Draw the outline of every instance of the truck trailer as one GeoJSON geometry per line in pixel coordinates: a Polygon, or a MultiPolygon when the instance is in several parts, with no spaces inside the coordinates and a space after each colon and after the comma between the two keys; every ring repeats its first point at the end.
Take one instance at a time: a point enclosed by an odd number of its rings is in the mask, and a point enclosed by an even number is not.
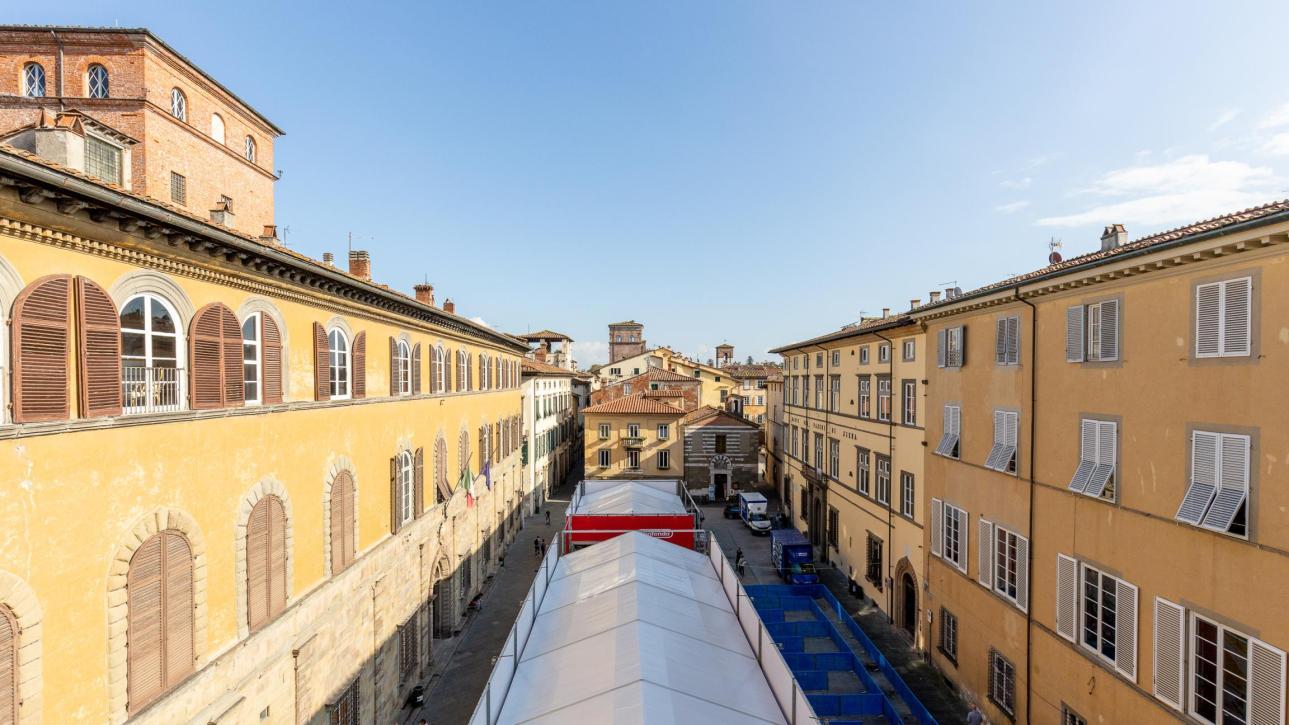
{"type": "Polygon", "coordinates": [[[818,583],[819,579],[813,560],[813,547],[803,534],[795,529],[776,529],[771,532],[771,554],[774,566],[781,578],[790,584],[811,584],[818,583]]]}

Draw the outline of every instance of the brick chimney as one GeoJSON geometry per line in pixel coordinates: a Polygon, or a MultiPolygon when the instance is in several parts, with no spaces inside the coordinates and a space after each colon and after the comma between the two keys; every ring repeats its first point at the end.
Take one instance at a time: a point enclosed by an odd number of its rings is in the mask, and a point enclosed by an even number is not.
{"type": "Polygon", "coordinates": [[[1105,251],[1125,245],[1128,241],[1128,236],[1125,227],[1121,224],[1114,224],[1106,226],[1100,239],[1101,245],[1101,251],[1105,251]]]}
{"type": "Polygon", "coordinates": [[[544,340],[540,345],[538,349],[534,351],[534,359],[540,362],[547,363],[548,347],[547,343],[544,340]]]}
{"type": "Polygon", "coordinates": [[[434,293],[434,289],[432,285],[427,283],[423,283],[414,285],[415,299],[419,302],[433,307],[435,303],[434,293]]]}
{"type": "Polygon", "coordinates": [[[333,253],[329,252],[324,252],[322,256],[322,262],[329,266],[334,266],[334,257],[333,253]]]}
{"type": "Polygon", "coordinates": [[[890,315],[890,308],[882,308],[882,318],[888,318],[890,315]]]}
{"type": "Polygon", "coordinates": [[[449,298],[444,302],[442,307],[443,311],[451,314],[455,314],[455,303],[449,298]]]}
{"type": "Polygon", "coordinates": [[[263,226],[263,230],[260,239],[267,244],[278,245],[279,243],[277,237],[277,225],[267,224],[263,226]]]}
{"type": "Polygon", "coordinates": [[[930,303],[937,303],[940,299],[941,292],[937,290],[929,292],[930,299],[930,303]]]}
{"type": "Polygon", "coordinates": [[[369,253],[364,250],[351,250],[349,253],[349,273],[366,281],[371,281],[371,262],[369,253]]]}

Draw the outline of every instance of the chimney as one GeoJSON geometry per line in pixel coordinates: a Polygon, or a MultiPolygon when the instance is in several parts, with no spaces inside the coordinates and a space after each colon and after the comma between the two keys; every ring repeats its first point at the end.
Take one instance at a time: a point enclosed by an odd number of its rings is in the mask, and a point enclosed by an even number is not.
{"type": "Polygon", "coordinates": [[[434,293],[434,289],[432,285],[427,283],[423,283],[414,285],[414,289],[415,299],[419,302],[433,307],[435,303],[434,293]]]}
{"type": "Polygon", "coordinates": [[[366,281],[371,281],[371,262],[369,253],[364,250],[351,250],[349,253],[349,273],[366,281]]]}
{"type": "Polygon", "coordinates": [[[910,310],[915,309],[920,306],[921,300],[916,298],[910,300],[910,310]]]}
{"type": "Polygon", "coordinates": [[[890,308],[882,308],[882,318],[884,319],[890,316],[890,308]]]}
{"type": "Polygon", "coordinates": [[[322,256],[322,262],[329,266],[334,266],[334,257],[333,253],[329,252],[324,252],[322,256]]]}
{"type": "Polygon", "coordinates": [[[945,288],[944,292],[944,296],[946,300],[954,298],[954,288],[945,288]]]}
{"type": "Polygon", "coordinates": [[[442,308],[444,311],[451,314],[455,314],[455,303],[449,298],[444,301],[442,308]]]}
{"type": "Polygon", "coordinates": [[[272,244],[277,244],[277,229],[276,225],[266,224],[263,228],[262,234],[260,238],[264,242],[272,244]]]}
{"type": "Polygon", "coordinates": [[[932,291],[929,293],[930,297],[930,303],[937,303],[940,299],[941,292],[937,290],[938,291],[932,291]]]}
{"type": "Polygon", "coordinates": [[[1125,245],[1128,241],[1128,236],[1125,227],[1121,224],[1114,224],[1106,226],[1100,239],[1101,245],[1101,251],[1105,251],[1125,245]]]}
{"type": "Polygon", "coordinates": [[[547,362],[547,351],[544,344],[540,347],[534,351],[534,359],[538,361],[543,363],[547,362]]]}

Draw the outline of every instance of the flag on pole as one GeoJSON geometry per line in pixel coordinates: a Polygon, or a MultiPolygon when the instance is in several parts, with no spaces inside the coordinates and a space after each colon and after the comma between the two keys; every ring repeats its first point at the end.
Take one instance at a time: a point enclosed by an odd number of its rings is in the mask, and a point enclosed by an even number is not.
{"type": "Polygon", "coordinates": [[[473,492],[473,476],[467,467],[462,473],[458,486],[464,489],[466,494],[467,507],[473,507],[475,499],[473,492]]]}
{"type": "Polygon", "coordinates": [[[491,462],[489,461],[485,463],[482,473],[485,479],[485,484],[488,490],[491,490],[492,485],[491,480],[490,468],[491,462]]]}

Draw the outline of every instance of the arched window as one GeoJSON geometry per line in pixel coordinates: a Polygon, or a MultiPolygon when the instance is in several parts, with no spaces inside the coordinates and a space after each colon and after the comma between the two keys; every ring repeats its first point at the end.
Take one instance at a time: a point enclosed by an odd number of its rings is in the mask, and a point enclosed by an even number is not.
{"type": "Polygon", "coordinates": [[[182,348],[179,331],[179,320],[169,302],[149,292],[131,297],[120,310],[122,353],[123,408],[125,413],[137,413],[180,410],[182,400],[180,388],[179,363],[179,352],[182,348]]]}
{"type": "Polygon", "coordinates": [[[213,139],[221,145],[225,143],[225,127],[223,119],[219,114],[216,113],[211,115],[210,134],[213,139]]]}
{"type": "Polygon", "coordinates": [[[451,495],[451,489],[448,478],[447,455],[447,447],[444,439],[440,436],[435,442],[435,471],[436,503],[444,503],[451,495]]]}
{"type": "Polygon", "coordinates": [[[486,390],[488,387],[488,382],[487,371],[488,359],[486,354],[481,353],[478,358],[479,372],[479,390],[486,390]]]}
{"type": "Polygon", "coordinates": [[[256,141],[249,135],[245,137],[244,148],[244,155],[246,159],[252,163],[256,163],[256,141]]]}
{"type": "Polygon", "coordinates": [[[172,116],[182,121],[187,121],[187,104],[185,95],[179,88],[173,88],[171,92],[171,110],[172,116]]]}
{"type": "Polygon", "coordinates": [[[444,347],[437,345],[433,348],[432,355],[432,368],[431,372],[432,380],[432,393],[441,393],[446,392],[445,375],[446,359],[444,347]]]}
{"type": "Polygon", "coordinates": [[[461,392],[467,390],[467,384],[469,365],[467,355],[464,350],[457,350],[457,368],[456,391],[461,392]]]}
{"type": "Polygon", "coordinates": [[[243,364],[244,398],[247,405],[261,404],[261,343],[259,325],[260,313],[252,313],[242,324],[243,350],[243,364]]]}
{"type": "Polygon", "coordinates": [[[459,435],[458,452],[458,480],[465,478],[470,468],[470,443],[468,431],[462,430],[459,435]]]}
{"type": "Polygon", "coordinates": [[[340,471],[333,480],[329,500],[329,517],[331,574],[334,576],[346,568],[354,561],[356,549],[355,522],[355,489],[352,475],[347,471],[340,471]]]}
{"type": "Polygon", "coordinates": [[[343,331],[338,328],[333,328],[327,332],[329,363],[329,376],[330,398],[335,399],[345,399],[350,397],[350,353],[348,339],[343,331]]]}
{"type": "Polygon", "coordinates": [[[408,451],[403,451],[395,456],[393,464],[394,472],[394,499],[391,503],[393,508],[394,531],[412,521],[415,517],[414,468],[414,459],[412,453],[408,451]]]}
{"type": "Polygon", "coordinates": [[[18,723],[18,705],[19,701],[18,684],[20,680],[18,669],[18,654],[19,634],[16,617],[7,606],[0,605],[0,722],[9,723],[18,723]]]}
{"type": "Polygon", "coordinates": [[[108,98],[110,89],[108,70],[102,65],[98,64],[94,64],[89,67],[87,75],[87,94],[89,98],[102,99],[108,98]]]}
{"type": "Polygon", "coordinates": [[[132,554],[127,575],[127,614],[126,621],[128,714],[133,715],[193,672],[195,656],[194,623],[194,571],[192,551],[186,537],[179,531],[168,529],[152,535],[132,554]]]}
{"type": "Polygon", "coordinates": [[[410,395],[412,391],[412,360],[411,350],[407,342],[403,340],[397,340],[394,346],[394,358],[391,366],[395,385],[393,392],[397,395],[410,395]]]}
{"type": "Polygon", "coordinates": [[[286,513],[281,499],[272,494],[259,499],[251,511],[246,530],[246,570],[247,622],[250,630],[255,631],[269,622],[285,609],[287,599],[286,584],[286,513]]]}
{"type": "Polygon", "coordinates": [[[44,97],[46,94],[46,78],[43,66],[38,63],[31,62],[24,65],[23,72],[23,95],[27,97],[44,97]]]}

